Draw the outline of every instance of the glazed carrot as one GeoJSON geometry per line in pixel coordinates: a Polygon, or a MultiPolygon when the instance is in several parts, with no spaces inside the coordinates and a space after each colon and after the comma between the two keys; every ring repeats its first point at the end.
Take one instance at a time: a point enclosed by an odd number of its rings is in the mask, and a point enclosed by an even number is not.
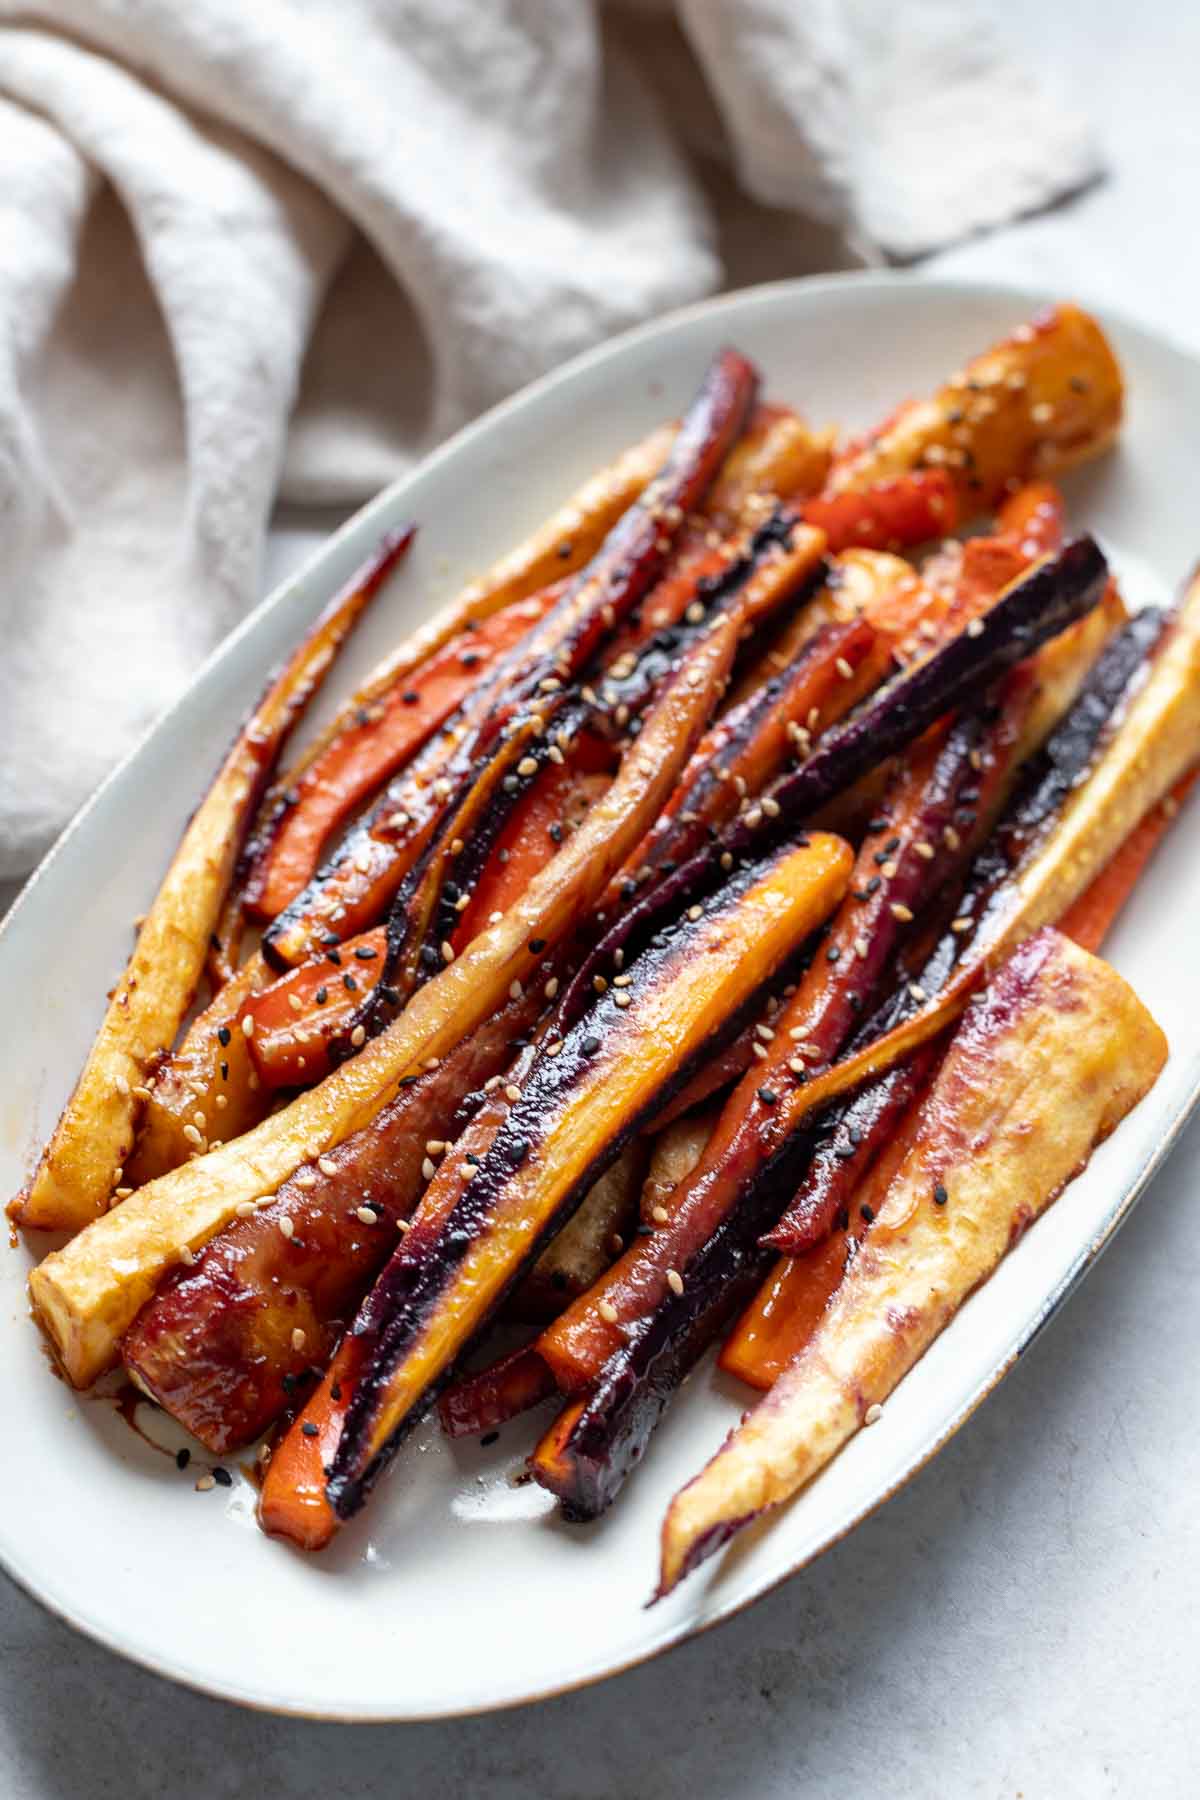
{"type": "Polygon", "coordinates": [[[799,511],[806,522],[825,531],[832,552],[855,546],[894,551],[928,542],[954,531],[959,521],[955,488],[949,476],[941,470],[922,470],[875,482],[863,489],[821,494],[804,502],[799,511]]]}
{"type": "Polygon", "coordinates": [[[856,1190],[852,1202],[829,1236],[798,1256],[781,1256],[755,1297],[735,1325],[720,1354],[719,1366],[764,1392],[808,1341],[869,1227],[881,1201],[916,1136],[926,1095],[936,1070],[932,1069],[902,1122],[856,1190]]]}
{"type": "Polygon", "coordinates": [[[267,822],[244,892],[244,904],[250,915],[264,922],[275,918],[313,877],[326,843],[360,805],[415,754],[505,651],[513,647],[561,598],[562,583],[555,583],[533,596],[515,602],[459,634],[370,705],[362,709],[280,797],[275,818],[267,822]]]}
{"type": "Polygon", "coordinates": [[[608,789],[608,775],[587,772],[572,763],[549,764],[519,799],[500,834],[450,941],[457,952],[472,939],[494,913],[502,913],[522,894],[535,874],[551,859],[566,835],[581,823],[592,803],[608,789]]]}
{"type": "Polygon", "coordinates": [[[361,995],[379,980],[386,947],[386,932],[381,928],[347,941],[320,958],[294,969],[257,993],[243,1009],[242,1018],[249,1016],[253,1022],[252,1035],[246,1034],[255,1068],[267,1088],[310,1086],[324,1077],[332,1067],[329,1046],[361,1001],[361,995]]]}
{"type": "Polygon", "coordinates": [[[342,1434],[345,1417],[365,1353],[362,1342],[349,1333],[343,1339],[322,1382],[292,1426],[275,1447],[265,1473],[258,1506],[258,1521],[266,1534],[281,1537],[310,1552],[324,1548],[336,1532],[338,1522],[326,1497],[325,1466],[332,1461],[342,1434]]]}
{"type": "Polygon", "coordinates": [[[1059,928],[1083,948],[1096,953],[1131,895],[1147,865],[1200,775],[1200,769],[1194,769],[1180,780],[1164,800],[1148,812],[1085,891],[1064,914],[1059,928]]]}
{"type": "Polygon", "coordinates": [[[510,1421],[555,1393],[557,1389],[549,1368],[531,1345],[525,1345],[499,1359],[477,1373],[454,1383],[441,1397],[438,1408],[442,1429],[451,1437],[480,1435],[510,1421]]]}

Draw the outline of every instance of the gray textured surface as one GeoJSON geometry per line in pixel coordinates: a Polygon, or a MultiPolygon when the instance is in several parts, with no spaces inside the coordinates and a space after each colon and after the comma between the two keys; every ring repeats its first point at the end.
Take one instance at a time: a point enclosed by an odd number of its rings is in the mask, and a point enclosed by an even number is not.
{"type": "MultiPolygon", "coordinates": [[[[262,1793],[303,1800],[339,1794],[563,1800],[821,1795],[964,1796],[1073,1800],[1110,1795],[1167,1800],[1200,1792],[1194,1697],[1200,1642],[1200,1450],[1196,1422],[1200,1392],[1200,1250],[1191,1201],[1200,1145],[1197,1120],[1112,1250],[1025,1360],[930,1469],[821,1563],[728,1625],[650,1665],[583,1693],[491,1718],[407,1728],[312,1726],[255,1715],[177,1690],[77,1638],[8,1586],[0,1586],[0,1794],[7,1800],[134,1800],[191,1794],[222,1800],[262,1793]]],[[[1075,206],[940,259],[946,271],[1023,279],[1106,298],[1200,348],[1200,251],[1195,231],[1200,149],[1192,86],[1200,57],[1200,11],[1186,0],[1146,0],[1137,8],[1064,0],[1056,9],[1013,0],[997,13],[1007,34],[1058,82],[1075,86],[1105,134],[1115,176],[1075,206]]],[[[37,1471],[11,1471],[6,1503],[36,1507],[37,1471]]],[[[279,535],[275,561],[281,569],[312,536],[300,529],[279,535]]],[[[1195,456],[1197,421],[1181,419],[1181,443],[1195,456]]]]}

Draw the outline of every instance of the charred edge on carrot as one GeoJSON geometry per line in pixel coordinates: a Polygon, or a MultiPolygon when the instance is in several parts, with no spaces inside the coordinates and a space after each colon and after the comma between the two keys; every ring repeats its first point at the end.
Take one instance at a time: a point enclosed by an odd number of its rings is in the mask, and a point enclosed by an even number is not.
{"type": "MultiPolygon", "coordinates": [[[[604,1032],[623,1018],[615,1003],[617,990],[595,999],[591,1010],[569,1030],[556,1057],[534,1057],[520,1076],[521,1097],[512,1107],[462,1196],[436,1227],[436,1239],[415,1229],[398,1249],[377,1282],[352,1329],[357,1337],[375,1337],[367,1371],[352,1400],[327,1488],[330,1503],[343,1521],[357,1513],[407,1435],[455,1374],[451,1367],[430,1388],[376,1457],[364,1458],[374,1412],[392,1371],[438,1303],[452,1271],[486,1227],[491,1209],[514,1169],[533,1153],[546,1118],[561,1113],[589,1074],[592,1058],[603,1044],[604,1032]]],[[[757,994],[723,1020],[721,1031],[677,1069],[635,1114],[622,1120],[600,1154],[579,1171],[552,1217],[508,1279],[497,1306],[626,1143],[689,1078],[703,1060],[738,1031],[759,1002],[757,994]]],[[[680,951],[681,929],[662,932],[645,951],[638,968],[639,986],[664,978],[680,951]]],[[[731,904],[763,874],[762,865],[751,865],[704,905],[706,917],[731,904]]]]}

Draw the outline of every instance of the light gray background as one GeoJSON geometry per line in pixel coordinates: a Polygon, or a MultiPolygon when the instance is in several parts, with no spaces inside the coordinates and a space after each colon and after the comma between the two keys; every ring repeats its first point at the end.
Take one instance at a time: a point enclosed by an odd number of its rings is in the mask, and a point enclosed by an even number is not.
{"type": "MultiPolygon", "coordinates": [[[[5,1800],[149,1800],[150,1796],[275,1797],[486,1796],[491,1800],[685,1800],[813,1795],[1074,1800],[1109,1795],[1168,1800],[1200,1793],[1196,1674],[1200,1665],[1200,1305],[1200,1246],[1191,1201],[1200,1143],[1198,1119],[1114,1247],[1037,1346],[930,1469],[823,1561],[728,1625],[646,1667],[580,1694],[486,1719],[399,1728],[309,1725],[252,1714],[178,1690],[76,1637],[8,1585],[0,1585],[0,1795],[5,1800]]],[[[1200,133],[1194,89],[1200,68],[1200,9],[1192,1],[988,0],[1016,51],[1089,110],[1105,138],[1112,177],[1074,205],[938,259],[939,271],[1024,280],[1118,305],[1200,350],[1200,133]]],[[[272,544],[272,582],[315,541],[316,520],[283,521],[272,544]]],[[[755,244],[752,277],[798,272],[790,244],[774,262],[755,244]]],[[[1180,419],[1180,449],[1192,494],[1200,420],[1180,419]]]]}

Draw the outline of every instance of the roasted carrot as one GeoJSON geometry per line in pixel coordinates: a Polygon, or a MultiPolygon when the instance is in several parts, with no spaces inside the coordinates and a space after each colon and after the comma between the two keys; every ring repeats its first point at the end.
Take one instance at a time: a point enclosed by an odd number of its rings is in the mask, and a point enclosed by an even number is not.
{"type": "MultiPolygon", "coordinates": [[[[480,879],[471,887],[457,927],[450,940],[456,951],[471,940],[494,913],[503,913],[524,890],[534,875],[551,859],[566,836],[579,827],[592,804],[608,789],[609,775],[583,771],[573,762],[544,766],[536,782],[519,798],[489,855],[480,879]]],[[[455,904],[460,897],[457,892],[448,896],[455,904]]]]}
{"type": "Polygon", "coordinates": [[[482,1434],[508,1422],[557,1392],[549,1367],[532,1346],[526,1345],[507,1354],[477,1373],[463,1377],[444,1392],[438,1403],[440,1421],[446,1434],[455,1438],[482,1434]]]}
{"type": "Polygon", "coordinates": [[[459,634],[360,712],[278,798],[275,817],[267,822],[244,888],[244,904],[251,917],[272,921],[312,878],[326,844],[358,807],[415,754],[500,658],[548,612],[561,596],[561,582],[514,603],[459,634]]]}
{"type": "Polygon", "coordinates": [[[877,550],[896,551],[928,542],[954,531],[960,519],[955,487],[945,471],[928,469],[876,481],[863,488],[823,494],[804,501],[799,511],[806,522],[825,531],[831,551],[838,552],[854,545],[877,550]]]}
{"type": "MultiPolygon", "coordinates": [[[[146,1078],[170,1049],[194,999],[248,828],[284,744],[379,586],[377,557],[356,575],[320,615],[281,669],[272,676],[190,821],[140,929],[132,955],[115,987],[82,1071],[26,1190],[12,1202],[9,1212],[25,1228],[76,1231],[105,1213],[115,1189],[123,1186],[123,1166],[134,1146],[146,1078]]],[[[412,530],[400,535],[402,545],[411,540],[412,530]]]]}
{"type": "Polygon", "coordinates": [[[251,1021],[252,1035],[242,1026],[256,1070],[267,1089],[310,1086],[324,1077],[332,1066],[329,1047],[339,1039],[346,1021],[359,1005],[362,993],[371,989],[380,979],[386,942],[382,928],[330,948],[319,960],[300,965],[254,995],[242,1010],[241,1019],[251,1021]]]}

